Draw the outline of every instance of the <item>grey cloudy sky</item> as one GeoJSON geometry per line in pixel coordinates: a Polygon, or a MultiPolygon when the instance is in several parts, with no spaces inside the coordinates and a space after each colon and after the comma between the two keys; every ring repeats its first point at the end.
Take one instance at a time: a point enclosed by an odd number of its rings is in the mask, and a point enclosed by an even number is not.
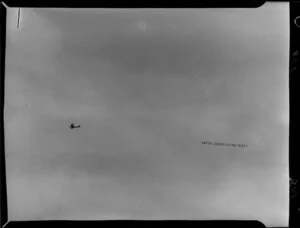
{"type": "Polygon", "coordinates": [[[258,9],[125,9],[121,10],[69,9],[21,9],[20,29],[16,29],[17,9],[8,8],[5,103],[5,129],[9,216],[10,220],[131,218],[139,219],[257,219],[268,225],[285,226],[288,220],[288,88],[289,24],[288,4],[266,4],[258,9]],[[246,148],[205,145],[201,141],[211,141],[246,144],[246,148]],[[82,127],[72,130],[68,127],[71,121],[82,127]]]}

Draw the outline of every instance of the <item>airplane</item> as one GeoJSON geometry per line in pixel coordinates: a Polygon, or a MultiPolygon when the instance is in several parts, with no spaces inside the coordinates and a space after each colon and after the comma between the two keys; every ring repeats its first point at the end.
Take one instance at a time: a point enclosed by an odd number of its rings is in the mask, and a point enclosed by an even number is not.
{"type": "Polygon", "coordinates": [[[80,128],[80,125],[75,126],[73,123],[70,125],[70,129],[79,128],[80,128]]]}

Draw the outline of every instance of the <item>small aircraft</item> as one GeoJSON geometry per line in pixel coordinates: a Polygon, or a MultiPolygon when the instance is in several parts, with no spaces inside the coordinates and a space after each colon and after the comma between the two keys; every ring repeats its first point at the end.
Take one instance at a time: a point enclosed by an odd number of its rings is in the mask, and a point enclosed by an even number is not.
{"type": "Polygon", "coordinates": [[[77,126],[72,123],[70,126],[70,129],[79,128],[80,128],[80,125],[77,125],[77,126]]]}

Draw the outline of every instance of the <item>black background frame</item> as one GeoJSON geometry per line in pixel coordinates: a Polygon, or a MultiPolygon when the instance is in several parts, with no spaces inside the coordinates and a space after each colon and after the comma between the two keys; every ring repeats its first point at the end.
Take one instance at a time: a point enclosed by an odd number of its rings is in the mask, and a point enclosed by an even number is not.
{"type": "MultiPolygon", "coordinates": [[[[3,136],[1,142],[3,142],[0,151],[0,211],[0,215],[1,227],[7,227],[7,228],[28,226],[33,228],[48,225],[55,227],[63,226],[80,227],[118,226],[127,225],[134,227],[153,227],[158,225],[167,226],[171,225],[206,227],[257,228],[264,228],[264,224],[258,221],[249,221],[245,220],[241,221],[231,220],[197,220],[193,221],[189,220],[119,220],[93,221],[48,220],[38,221],[8,221],[7,200],[6,171],[5,160],[4,129],[4,120],[3,116],[4,106],[5,61],[6,45],[6,7],[39,8],[44,8],[48,7],[55,8],[256,8],[261,6],[266,2],[262,0],[257,0],[239,1],[235,0],[213,1],[192,1],[188,0],[182,1],[172,1],[154,0],[138,1],[136,0],[124,1],[117,0],[103,1],[37,1],[7,0],[0,3],[0,31],[1,37],[0,74],[1,78],[0,83],[2,118],[0,122],[0,129],[3,136]]],[[[300,219],[299,188],[299,175],[297,171],[299,164],[299,160],[297,160],[296,147],[296,127],[300,125],[297,121],[296,105],[291,105],[299,103],[296,94],[297,79],[300,75],[300,0],[298,1],[288,1],[290,4],[290,53],[289,76],[290,121],[289,144],[289,159],[290,181],[290,208],[289,227],[300,227],[299,217],[300,219]]]]}

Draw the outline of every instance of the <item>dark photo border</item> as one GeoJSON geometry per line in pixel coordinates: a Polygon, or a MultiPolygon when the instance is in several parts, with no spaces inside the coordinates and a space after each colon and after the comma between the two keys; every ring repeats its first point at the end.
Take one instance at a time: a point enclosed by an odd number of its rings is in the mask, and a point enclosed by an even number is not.
{"type": "MultiPolygon", "coordinates": [[[[1,142],[3,142],[0,151],[0,193],[0,197],[1,206],[0,211],[1,227],[20,227],[27,226],[35,228],[49,225],[53,227],[65,226],[68,227],[85,227],[114,226],[129,225],[132,227],[153,227],[158,225],[167,226],[172,226],[176,225],[183,226],[212,227],[251,228],[261,228],[265,227],[263,223],[258,221],[214,220],[204,220],[206,221],[197,220],[193,221],[189,220],[164,220],[160,221],[146,220],[119,220],[97,221],[69,221],[65,220],[23,221],[9,221],[8,217],[5,154],[4,135],[4,97],[5,69],[6,37],[6,18],[7,14],[6,7],[44,8],[48,7],[55,8],[254,8],[262,6],[265,1],[259,0],[239,1],[235,0],[219,1],[162,1],[157,0],[147,1],[87,1],[29,1],[15,0],[9,1],[7,0],[0,3],[1,53],[0,61],[1,77],[0,86],[2,111],[1,132],[3,136],[1,142]]],[[[300,1],[290,1],[290,63],[289,70],[290,92],[290,103],[296,104],[297,100],[295,95],[296,78],[300,76],[299,64],[300,48],[300,1]]],[[[296,118],[291,118],[297,113],[292,111],[292,109],[297,109],[291,106],[290,111],[293,115],[290,114],[290,136],[289,151],[290,173],[290,214],[289,227],[300,227],[299,219],[300,215],[299,196],[296,192],[299,192],[299,175],[296,171],[299,165],[295,150],[292,154],[291,152],[296,140],[294,133],[297,127],[296,118]]]]}
{"type": "Polygon", "coordinates": [[[297,90],[296,86],[300,84],[297,83],[300,73],[300,33],[300,1],[296,2],[290,2],[290,54],[289,79],[290,119],[289,146],[289,160],[290,182],[290,206],[289,210],[290,215],[289,220],[289,227],[300,227],[300,223],[299,220],[300,216],[299,191],[299,172],[297,172],[299,166],[297,156],[296,140],[297,133],[296,128],[299,123],[297,112],[296,104],[299,103],[296,92],[297,90]]]}

